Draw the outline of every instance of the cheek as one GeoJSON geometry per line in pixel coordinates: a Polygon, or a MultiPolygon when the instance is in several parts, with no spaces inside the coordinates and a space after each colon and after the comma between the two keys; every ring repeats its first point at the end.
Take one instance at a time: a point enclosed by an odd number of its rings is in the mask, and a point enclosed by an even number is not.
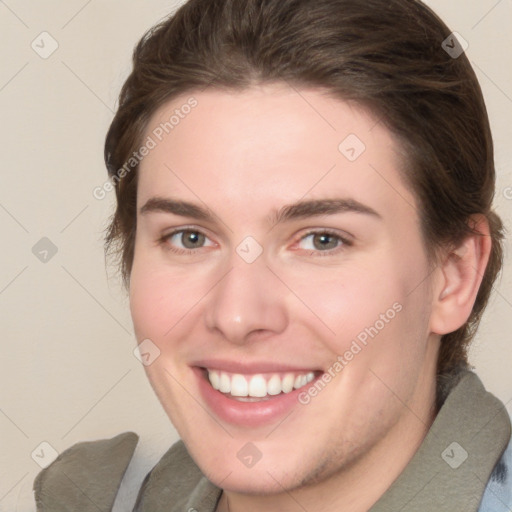
{"type": "Polygon", "coordinates": [[[144,257],[143,254],[134,260],[130,282],[130,311],[138,339],[147,338],[158,340],[169,340],[175,336],[179,329],[174,330],[175,326],[187,322],[195,307],[205,295],[211,285],[211,276],[199,270],[192,272],[185,268],[176,268],[172,269],[151,257],[144,257]]]}
{"type": "Polygon", "coordinates": [[[327,339],[332,339],[333,347],[338,354],[359,334],[379,321],[381,315],[395,316],[394,304],[401,299],[403,294],[394,274],[390,268],[370,262],[359,261],[336,268],[306,268],[301,272],[288,273],[285,278],[298,299],[295,313],[301,310],[303,319],[305,311],[311,323],[317,323],[317,332],[325,332],[327,339]]]}
{"type": "Polygon", "coordinates": [[[162,308],[156,306],[156,302],[163,292],[162,285],[156,280],[152,279],[144,272],[140,271],[139,267],[134,265],[132,271],[130,282],[130,310],[137,338],[139,340],[146,338],[157,338],[160,331],[164,323],[165,313],[162,308]]]}
{"type": "MultiPolygon", "coordinates": [[[[425,278],[428,274],[428,268],[422,252],[393,251],[389,248],[366,258],[361,258],[348,262],[346,266],[335,268],[304,269],[303,274],[288,274],[290,286],[308,308],[307,316],[311,325],[316,324],[315,333],[325,333],[323,340],[333,354],[342,355],[348,350],[347,358],[358,360],[361,366],[380,364],[386,362],[387,368],[394,368],[396,362],[406,358],[412,360],[422,355],[427,338],[428,296],[425,278]]],[[[304,314],[304,306],[299,304],[304,314]]]]}
{"type": "Polygon", "coordinates": [[[172,326],[174,318],[179,312],[176,307],[180,303],[177,299],[180,291],[159,273],[155,271],[151,262],[140,258],[134,261],[130,281],[130,310],[134,326],[138,339],[149,338],[157,340],[161,338],[164,332],[172,326]]]}

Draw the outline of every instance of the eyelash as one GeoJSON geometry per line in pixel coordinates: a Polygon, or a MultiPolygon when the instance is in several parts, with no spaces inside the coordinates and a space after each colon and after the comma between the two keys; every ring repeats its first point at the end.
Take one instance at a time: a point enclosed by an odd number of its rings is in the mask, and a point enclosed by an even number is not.
{"type": "MultiPolygon", "coordinates": [[[[320,257],[331,256],[340,252],[353,245],[351,241],[332,230],[326,229],[320,229],[307,232],[306,234],[299,239],[297,243],[313,235],[328,235],[336,238],[342,243],[335,248],[323,251],[317,250],[309,250],[309,254],[315,257],[320,257]]],[[[158,240],[158,244],[164,247],[165,249],[180,255],[196,255],[198,250],[202,248],[194,249],[185,249],[173,247],[169,243],[169,241],[175,234],[189,232],[202,234],[208,239],[207,235],[200,230],[192,227],[185,227],[183,228],[177,229],[163,236],[158,240]]]]}

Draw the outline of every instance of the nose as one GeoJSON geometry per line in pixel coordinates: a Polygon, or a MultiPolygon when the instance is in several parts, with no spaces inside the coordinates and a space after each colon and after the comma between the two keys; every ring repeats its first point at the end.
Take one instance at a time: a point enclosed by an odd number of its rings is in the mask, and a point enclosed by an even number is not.
{"type": "Polygon", "coordinates": [[[266,334],[278,334],[284,331],[288,323],[288,314],[285,302],[286,289],[269,268],[262,256],[252,264],[237,260],[238,256],[235,253],[232,267],[220,280],[208,295],[205,318],[207,328],[211,331],[215,331],[228,341],[235,344],[244,344],[258,332],[259,336],[266,334]]]}

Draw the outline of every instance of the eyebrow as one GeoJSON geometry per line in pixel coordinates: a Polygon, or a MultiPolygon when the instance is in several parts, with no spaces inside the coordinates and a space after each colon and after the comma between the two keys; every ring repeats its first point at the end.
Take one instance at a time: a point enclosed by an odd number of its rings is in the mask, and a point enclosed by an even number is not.
{"type": "MultiPolygon", "coordinates": [[[[324,215],[332,215],[346,212],[350,212],[368,215],[382,220],[382,216],[374,209],[354,199],[348,198],[336,198],[334,199],[321,199],[301,201],[284,206],[278,210],[273,210],[267,219],[270,224],[277,224],[292,220],[324,215]]],[[[151,212],[170,213],[180,216],[193,218],[199,220],[214,222],[214,215],[206,208],[200,205],[185,201],[168,198],[158,197],[152,197],[140,209],[140,214],[143,215],[151,212]]]]}

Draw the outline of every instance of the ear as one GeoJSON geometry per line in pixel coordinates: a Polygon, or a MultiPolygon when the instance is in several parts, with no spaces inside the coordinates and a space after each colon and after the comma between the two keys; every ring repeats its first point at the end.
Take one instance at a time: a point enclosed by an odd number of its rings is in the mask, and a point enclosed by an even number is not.
{"type": "Polygon", "coordinates": [[[491,240],[488,221],[484,215],[475,215],[470,217],[470,224],[478,234],[469,235],[459,246],[451,249],[443,258],[435,272],[436,276],[434,280],[432,311],[430,321],[430,331],[436,334],[443,335],[454,331],[464,325],[470,315],[488,262],[491,249],[491,240]]]}

